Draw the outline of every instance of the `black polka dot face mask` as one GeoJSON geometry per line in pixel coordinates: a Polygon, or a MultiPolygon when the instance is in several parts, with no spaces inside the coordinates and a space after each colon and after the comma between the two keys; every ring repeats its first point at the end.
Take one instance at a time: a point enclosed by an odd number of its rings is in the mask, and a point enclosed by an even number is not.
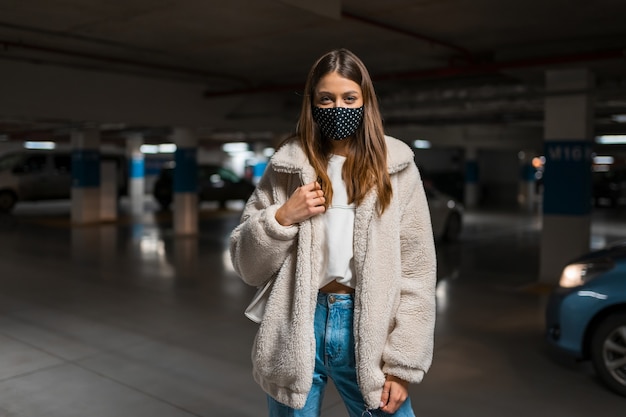
{"type": "Polygon", "coordinates": [[[341,140],[354,135],[362,123],[364,111],[364,106],[357,108],[335,107],[322,108],[314,106],[312,110],[313,119],[318,125],[324,137],[336,140],[341,140]]]}

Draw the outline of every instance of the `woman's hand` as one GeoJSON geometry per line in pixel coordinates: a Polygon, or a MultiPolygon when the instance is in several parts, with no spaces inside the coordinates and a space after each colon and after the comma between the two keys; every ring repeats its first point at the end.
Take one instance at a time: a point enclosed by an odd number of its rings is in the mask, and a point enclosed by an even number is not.
{"type": "Polygon", "coordinates": [[[381,404],[380,409],[386,413],[391,414],[395,413],[402,405],[408,397],[408,382],[396,377],[387,374],[385,385],[384,383],[381,399],[381,404]]]}
{"type": "Polygon", "coordinates": [[[275,218],[282,226],[290,226],[294,224],[299,223],[316,215],[325,212],[325,197],[320,185],[317,181],[306,184],[297,188],[290,198],[276,211],[275,218]]]}

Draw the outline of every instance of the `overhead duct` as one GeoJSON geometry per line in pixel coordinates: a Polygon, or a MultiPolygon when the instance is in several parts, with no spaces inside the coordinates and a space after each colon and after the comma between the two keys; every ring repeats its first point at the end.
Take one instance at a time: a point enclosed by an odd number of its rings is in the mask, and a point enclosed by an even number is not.
{"type": "Polygon", "coordinates": [[[457,45],[444,41],[422,34],[397,27],[368,18],[359,16],[346,11],[341,12],[342,17],[364,23],[401,34],[417,39],[424,42],[442,47],[453,51],[460,55],[466,62],[471,63],[475,62],[475,59],[470,51],[457,45]]]}
{"type": "MultiPolygon", "coordinates": [[[[558,65],[578,63],[588,63],[598,61],[626,58],[626,49],[620,48],[602,51],[555,56],[539,57],[500,62],[477,63],[460,66],[452,66],[412,71],[373,75],[372,78],[376,81],[383,81],[407,79],[439,79],[455,77],[466,75],[494,73],[512,69],[548,67],[558,65]]],[[[209,98],[233,95],[265,93],[282,91],[302,88],[302,84],[289,83],[261,86],[247,89],[216,91],[205,91],[205,97],[209,98]]]]}

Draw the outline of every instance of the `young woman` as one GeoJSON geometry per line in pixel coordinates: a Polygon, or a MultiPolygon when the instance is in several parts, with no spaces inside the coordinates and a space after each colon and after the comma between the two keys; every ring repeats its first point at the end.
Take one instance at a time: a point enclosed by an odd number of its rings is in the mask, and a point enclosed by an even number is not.
{"type": "Polygon", "coordinates": [[[319,416],[327,379],[332,379],[351,416],[372,415],[414,416],[406,386],[421,381],[432,361],[435,311],[436,258],[427,200],[411,149],[398,140],[385,136],[376,96],[368,71],[359,58],[349,51],[341,49],[326,53],[314,64],[307,78],[301,112],[295,136],[278,149],[244,210],[241,222],[231,235],[231,256],[236,270],[247,284],[259,286],[271,279],[274,283],[253,347],[252,357],[254,379],[267,392],[270,416],[319,416]]]}

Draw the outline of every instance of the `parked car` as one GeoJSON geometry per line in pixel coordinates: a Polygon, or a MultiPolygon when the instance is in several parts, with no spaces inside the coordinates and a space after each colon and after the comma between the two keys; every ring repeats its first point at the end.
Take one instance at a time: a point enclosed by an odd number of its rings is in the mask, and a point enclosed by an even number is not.
{"type": "MultiPolygon", "coordinates": [[[[227,201],[234,200],[247,200],[254,190],[254,185],[248,180],[240,177],[230,170],[218,165],[210,164],[199,164],[198,169],[198,202],[209,201],[216,201],[220,203],[220,207],[225,207],[227,201]]],[[[429,203],[434,234],[436,238],[447,241],[453,241],[457,240],[462,228],[462,218],[463,208],[461,204],[454,199],[427,184],[426,193],[429,203]]],[[[153,196],[162,209],[169,209],[173,200],[173,184],[174,164],[170,163],[163,166],[153,187],[153,196]]]]}
{"type": "MultiPolygon", "coordinates": [[[[198,164],[198,202],[211,201],[217,201],[223,209],[228,201],[243,200],[247,200],[254,190],[255,186],[251,181],[240,177],[230,170],[218,165],[208,164],[198,164]]],[[[173,201],[173,188],[174,164],[170,163],[163,166],[155,182],[153,190],[153,196],[159,204],[162,209],[168,209],[173,201]]]]}
{"type": "Polygon", "coordinates": [[[605,206],[614,207],[622,204],[626,204],[626,167],[613,168],[607,171],[602,171],[594,172],[592,177],[593,181],[593,201],[595,206],[605,206]]]}
{"type": "Polygon", "coordinates": [[[458,201],[446,194],[441,192],[437,189],[428,183],[425,183],[425,187],[426,195],[428,200],[433,230],[434,235],[436,239],[451,242],[457,240],[462,229],[463,215],[463,206],[458,201]]]}
{"type": "Polygon", "coordinates": [[[602,250],[592,252],[572,261],[563,270],[558,287],[554,290],[550,296],[546,311],[546,329],[548,342],[558,352],[572,357],[578,360],[591,360],[599,378],[608,388],[621,395],[626,396],[626,241],[608,247],[602,250]]]}
{"type": "MultiPolygon", "coordinates": [[[[10,212],[18,201],[39,201],[46,200],[67,199],[71,198],[71,190],[73,181],[72,172],[72,150],[29,150],[25,149],[6,153],[0,156],[0,212],[10,212]]],[[[112,161],[116,163],[117,169],[118,195],[124,195],[127,191],[127,165],[125,155],[100,153],[100,161],[112,161]]]]}

